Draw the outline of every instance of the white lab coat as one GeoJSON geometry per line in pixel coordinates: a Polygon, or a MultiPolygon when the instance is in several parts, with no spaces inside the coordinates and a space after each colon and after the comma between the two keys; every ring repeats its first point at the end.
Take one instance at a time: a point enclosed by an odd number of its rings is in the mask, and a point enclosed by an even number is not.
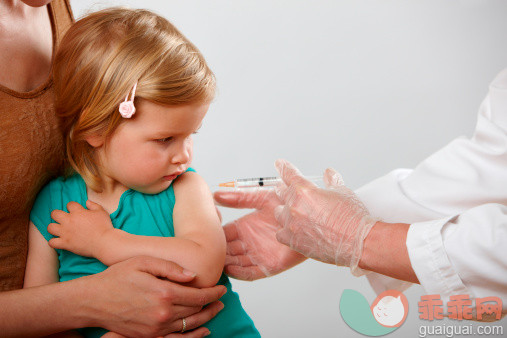
{"type": "MultiPolygon", "coordinates": [[[[468,294],[473,298],[496,296],[502,298],[504,314],[507,311],[507,68],[499,74],[490,85],[488,94],[479,110],[477,125],[472,138],[459,137],[412,169],[398,169],[360,188],[356,192],[372,214],[385,221],[410,223],[406,244],[412,266],[426,294],[440,294],[445,305],[451,295],[468,294]]],[[[404,290],[412,284],[371,272],[368,276],[371,285],[377,293],[390,289],[404,290]]]]}

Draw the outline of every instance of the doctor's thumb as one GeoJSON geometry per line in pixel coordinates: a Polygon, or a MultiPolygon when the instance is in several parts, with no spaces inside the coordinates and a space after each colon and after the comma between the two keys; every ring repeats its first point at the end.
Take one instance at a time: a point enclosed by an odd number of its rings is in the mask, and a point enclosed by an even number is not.
{"type": "Polygon", "coordinates": [[[336,189],[344,185],[344,182],[342,177],[335,169],[331,168],[327,168],[324,172],[323,179],[326,188],[331,189],[336,189]]]}
{"type": "Polygon", "coordinates": [[[281,179],[287,186],[291,185],[310,186],[314,186],[311,182],[306,179],[298,168],[288,161],[283,159],[277,159],[275,162],[275,167],[279,174],[281,179]]]}

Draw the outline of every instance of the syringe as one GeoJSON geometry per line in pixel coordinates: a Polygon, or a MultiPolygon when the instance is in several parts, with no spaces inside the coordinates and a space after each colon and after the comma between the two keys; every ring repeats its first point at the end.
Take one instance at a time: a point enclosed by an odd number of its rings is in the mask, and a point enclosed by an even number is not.
{"type": "MultiPolygon", "coordinates": [[[[282,179],[278,177],[260,177],[258,178],[254,178],[236,179],[233,181],[222,183],[219,184],[219,187],[228,187],[240,188],[263,187],[271,187],[276,186],[282,182],[282,179]]],[[[306,179],[310,181],[315,182],[323,181],[323,176],[307,176],[306,179]]]]}

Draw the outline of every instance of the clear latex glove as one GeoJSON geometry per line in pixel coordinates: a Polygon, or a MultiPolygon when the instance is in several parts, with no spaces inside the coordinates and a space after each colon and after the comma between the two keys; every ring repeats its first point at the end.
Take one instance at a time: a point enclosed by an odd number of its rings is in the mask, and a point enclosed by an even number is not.
{"type": "Polygon", "coordinates": [[[277,187],[276,192],[285,205],[276,207],[275,216],[282,228],[276,234],[277,239],[284,244],[308,257],[327,263],[350,267],[353,274],[357,276],[366,273],[357,267],[363,250],[363,242],[376,221],[369,214],[366,208],[353,192],[344,185],[339,174],[333,169],[325,169],[324,180],[328,189],[322,189],[304,178],[300,171],[290,163],[284,160],[276,160],[275,165],[286,186],[277,187]]]}
{"type": "Polygon", "coordinates": [[[225,225],[224,230],[227,242],[227,251],[225,263],[225,273],[234,278],[244,280],[255,280],[280,273],[300,263],[306,259],[303,255],[278,242],[276,238],[276,233],[280,228],[274,216],[274,208],[282,204],[273,190],[265,190],[259,189],[252,191],[218,191],[214,193],[215,201],[222,206],[236,208],[253,208],[257,210],[225,225]]]}

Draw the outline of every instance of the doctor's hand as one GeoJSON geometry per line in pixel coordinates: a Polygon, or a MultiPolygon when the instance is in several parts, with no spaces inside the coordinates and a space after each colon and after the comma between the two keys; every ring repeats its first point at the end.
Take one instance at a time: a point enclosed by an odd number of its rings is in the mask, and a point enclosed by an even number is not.
{"type": "Polygon", "coordinates": [[[224,230],[227,242],[227,252],[225,264],[225,272],[231,277],[242,280],[255,280],[280,273],[304,261],[306,257],[292,250],[288,247],[278,242],[276,238],[276,233],[280,228],[274,216],[274,209],[281,204],[277,196],[273,190],[264,190],[260,189],[255,191],[218,191],[214,193],[214,198],[219,205],[234,208],[252,208],[257,210],[225,225],[224,230]]]}
{"type": "Polygon", "coordinates": [[[311,182],[305,179],[299,170],[286,160],[276,160],[275,165],[285,185],[276,188],[276,192],[284,204],[279,206],[275,210],[275,216],[281,227],[276,236],[279,241],[284,244],[308,257],[327,263],[350,267],[353,274],[357,276],[365,273],[358,266],[363,249],[363,243],[370,230],[376,222],[369,214],[365,207],[352,190],[343,185],[343,181],[338,173],[332,169],[327,169],[324,174],[324,181],[328,189],[321,189],[311,182]]]}

